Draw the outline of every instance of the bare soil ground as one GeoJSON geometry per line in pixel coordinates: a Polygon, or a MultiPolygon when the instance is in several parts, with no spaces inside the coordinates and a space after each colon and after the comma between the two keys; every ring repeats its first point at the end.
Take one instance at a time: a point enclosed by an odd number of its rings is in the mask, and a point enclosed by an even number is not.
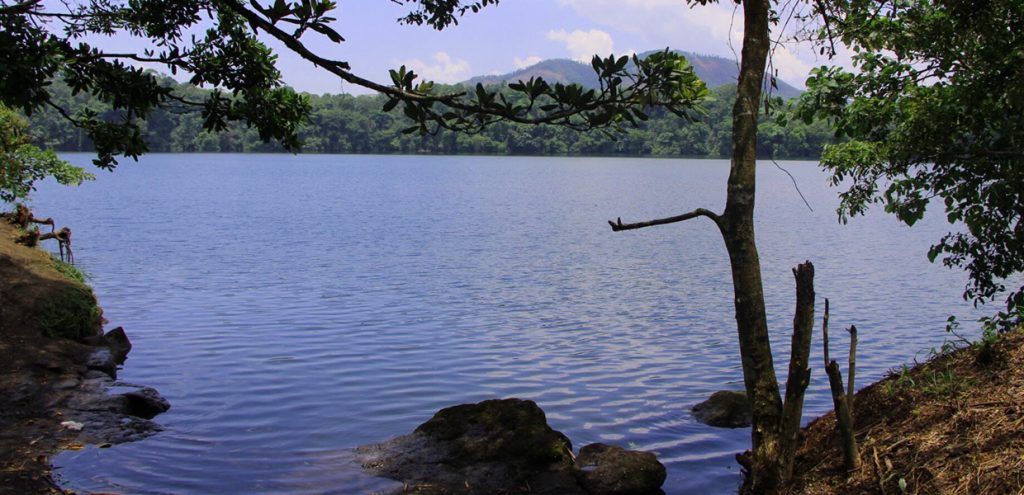
{"type": "Polygon", "coordinates": [[[860,468],[848,473],[843,471],[834,413],[830,413],[812,422],[804,431],[803,443],[797,454],[796,477],[790,493],[825,494],[1017,494],[1024,493],[1024,367],[1024,330],[1018,330],[1002,336],[989,347],[974,345],[941,355],[915,367],[894,369],[887,378],[860,391],[855,398],[855,423],[861,463],[860,468]]]}

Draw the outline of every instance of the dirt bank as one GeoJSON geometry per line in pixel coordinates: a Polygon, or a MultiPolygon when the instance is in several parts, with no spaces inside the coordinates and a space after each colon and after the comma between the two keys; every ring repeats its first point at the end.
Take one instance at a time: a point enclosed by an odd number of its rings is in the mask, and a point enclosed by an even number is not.
{"type": "Polygon", "coordinates": [[[830,413],[814,421],[805,429],[803,445],[798,452],[795,483],[790,488],[792,493],[825,494],[859,494],[872,493],[895,494],[1020,494],[1024,488],[1024,367],[1024,331],[1017,330],[985,345],[976,344],[942,354],[916,367],[894,369],[887,378],[860,391],[855,398],[855,422],[861,462],[860,468],[852,473],[844,473],[835,428],[835,415],[830,413]]]}
{"type": "Polygon", "coordinates": [[[62,449],[79,448],[84,443],[106,444],[137,439],[158,430],[156,424],[135,415],[136,400],[123,395],[107,395],[107,387],[114,384],[119,354],[123,351],[104,339],[102,332],[103,315],[90,288],[83,283],[80,272],[53,260],[48,252],[14,243],[24,232],[0,217],[0,494],[63,493],[51,477],[49,457],[62,449]]]}

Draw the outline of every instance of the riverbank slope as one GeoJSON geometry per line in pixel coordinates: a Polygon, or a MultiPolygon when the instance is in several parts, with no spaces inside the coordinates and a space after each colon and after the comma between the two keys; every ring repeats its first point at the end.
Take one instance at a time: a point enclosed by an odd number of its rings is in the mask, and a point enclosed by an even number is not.
{"type": "Polygon", "coordinates": [[[860,468],[848,474],[843,470],[834,412],[816,419],[805,428],[802,445],[797,454],[795,479],[788,491],[795,494],[917,494],[1019,494],[1024,488],[1024,367],[1024,328],[995,338],[983,339],[978,343],[942,353],[917,366],[894,369],[888,377],[859,391],[854,399],[856,437],[859,442],[860,468]]]}
{"type": "Polygon", "coordinates": [[[46,251],[14,242],[25,232],[0,217],[0,494],[29,494],[64,493],[52,478],[49,457],[60,450],[79,448],[85,443],[104,445],[141,438],[160,428],[148,420],[156,410],[142,410],[142,406],[156,405],[158,409],[167,404],[154,390],[140,388],[126,394],[108,395],[108,386],[115,384],[117,366],[131,346],[121,330],[102,335],[103,316],[95,298],[79,270],[56,260],[46,251]],[[115,343],[111,336],[121,337],[115,343]]]}

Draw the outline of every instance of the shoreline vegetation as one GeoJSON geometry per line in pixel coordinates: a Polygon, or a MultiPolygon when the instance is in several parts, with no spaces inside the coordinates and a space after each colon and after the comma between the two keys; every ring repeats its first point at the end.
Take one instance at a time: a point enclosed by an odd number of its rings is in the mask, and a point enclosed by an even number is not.
{"type": "MultiPolygon", "coordinates": [[[[1024,369],[1014,365],[1024,358],[1024,328],[1001,335],[988,334],[978,342],[946,346],[927,361],[912,367],[902,366],[856,394],[855,433],[862,450],[860,468],[845,472],[833,412],[818,417],[801,431],[794,480],[784,488],[787,493],[953,493],[1016,493],[1024,483],[1024,369]]],[[[128,411],[130,400],[108,395],[105,386],[113,383],[117,365],[96,362],[97,350],[118,348],[99,334],[100,313],[90,310],[79,316],[89,321],[89,346],[41,327],[42,314],[55,308],[54,298],[69,286],[92,295],[76,268],[61,266],[48,252],[15,243],[24,233],[6,221],[0,221],[0,338],[0,432],[0,493],[66,493],[53,478],[48,458],[59,451],[136,440],[160,430],[149,418],[161,411],[128,411]]],[[[143,389],[134,395],[149,395],[157,404],[161,401],[152,389],[143,389]]]]}

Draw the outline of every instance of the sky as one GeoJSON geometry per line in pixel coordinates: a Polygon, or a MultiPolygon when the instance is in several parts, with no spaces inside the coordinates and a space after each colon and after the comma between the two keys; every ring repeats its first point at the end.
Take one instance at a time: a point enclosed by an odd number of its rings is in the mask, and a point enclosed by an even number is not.
{"type": "MultiPolygon", "coordinates": [[[[507,73],[548,58],[569,58],[587,61],[594,55],[627,54],[671,47],[675,49],[735,59],[739,51],[742,28],[742,10],[735,10],[732,2],[689,8],[684,0],[505,0],[462,18],[459,24],[439,32],[427,26],[400,25],[395,21],[410,9],[387,0],[338,0],[335,28],[347,41],[337,44],[311,33],[302,38],[309,48],[327,57],[349,62],[357,75],[382,83],[388,83],[388,70],[405,65],[427,79],[447,83],[457,82],[479,75],[507,73]]],[[[280,56],[278,66],[284,75],[285,82],[298,90],[317,94],[346,92],[357,94],[367,92],[316,68],[272,42],[268,42],[280,56]]],[[[783,44],[774,53],[774,63],[780,78],[801,88],[810,68],[828,63],[809,46],[797,44],[783,44]]]]}

